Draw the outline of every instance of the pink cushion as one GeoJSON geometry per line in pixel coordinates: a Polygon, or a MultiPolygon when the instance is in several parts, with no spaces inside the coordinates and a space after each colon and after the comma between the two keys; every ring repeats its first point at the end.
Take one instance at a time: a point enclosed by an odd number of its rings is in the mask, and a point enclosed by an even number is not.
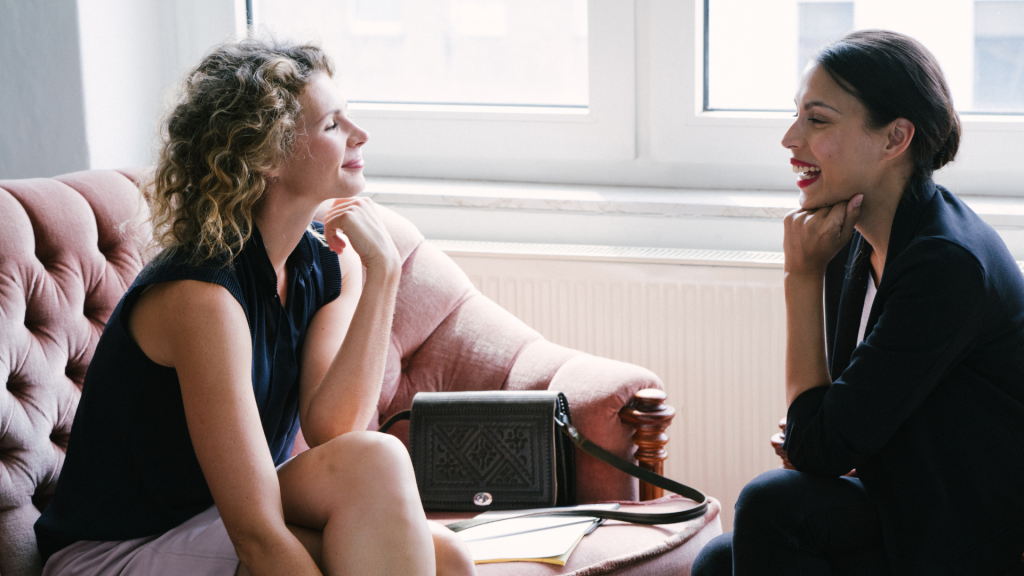
{"type": "MultiPolygon", "coordinates": [[[[708,511],[703,517],[679,524],[655,526],[646,526],[608,521],[582,540],[570,556],[565,566],[531,562],[491,563],[476,565],[479,576],[550,576],[557,575],[590,576],[608,575],[625,576],[689,576],[691,564],[700,550],[711,539],[721,534],[721,526],[719,517],[720,503],[710,498],[708,511]]],[[[675,510],[692,506],[692,501],[673,496],[641,504],[634,502],[622,502],[621,510],[643,512],[675,510]]],[[[444,523],[474,516],[471,514],[429,513],[428,518],[444,523]]]]}

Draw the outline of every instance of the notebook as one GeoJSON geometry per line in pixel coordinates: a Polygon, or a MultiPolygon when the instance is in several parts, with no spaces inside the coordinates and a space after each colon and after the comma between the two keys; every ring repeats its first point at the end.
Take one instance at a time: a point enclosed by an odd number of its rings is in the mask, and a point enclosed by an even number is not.
{"type": "MultiPolygon", "coordinates": [[[[477,526],[458,533],[467,544],[476,564],[501,562],[528,561],[564,565],[579,542],[601,522],[597,518],[550,516],[516,518],[477,526]]],[[[511,517],[544,509],[485,512],[477,517],[490,518],[511,517]]],[[[577,509],[596,509],[615,510],[620,505],[614,504],[577,505],[577,509]]]]}

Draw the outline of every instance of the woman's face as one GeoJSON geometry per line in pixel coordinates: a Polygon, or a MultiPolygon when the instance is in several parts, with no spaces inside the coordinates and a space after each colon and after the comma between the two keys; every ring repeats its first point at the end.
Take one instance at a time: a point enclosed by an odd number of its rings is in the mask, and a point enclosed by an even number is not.
{"type": "Polygon", "coordinates": [[[277,182],[294,194],[314,196],[317,202],[333,198],[346,198],[358,195],[365,187],[361,149],[368,139],[368,134],[352,122],[346,115],[347,103],[333,80],[324,73],[315,75],[298,99],[301,105],[301,111],[296,123],[297,136],[292,154],[275,174],[277,182]]]}
{"type": "Polygon", "coordinates": [[[849,200],[854,196],[863,193],[867,199],[880,185],[886,165],[882,160],[888,138],[886,129],[873,129],[868,126],[866,108],[858,99],[838,85],[824,69],[814,64],[803,76],[796,96],[797,118],[783,138],[782,145],[792,152],[791,164],[799,175],[797,183],[800,189],[800,206],[804,209],[818,208],[849,200]]]}

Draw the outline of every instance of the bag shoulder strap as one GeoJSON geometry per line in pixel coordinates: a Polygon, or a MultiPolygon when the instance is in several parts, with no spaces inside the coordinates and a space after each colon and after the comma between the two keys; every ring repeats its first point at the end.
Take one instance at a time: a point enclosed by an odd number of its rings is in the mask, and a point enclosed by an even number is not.
{"type": "Polygon", "coordinates": [[[385,433],[396,423],[403,420],[409,420],[411,417],[411,409],[407,409],[396,413],[383,423],[378,430],[378,432],[385,433]]]}
{"type": "MultiPolygon", "coordinates": [[[[682,511],[662,513],[645,513],[623,512],[612,510],[578,510],[573,507],[565,508],[552,508],[539,512],[528,513],[502,518],[475,518],[448,524],[447,527],[453,531],[458,532],[475,526],[508,519],[533,516],[575,516],[608,519],[648,525],[677,523],[687,521],[704,515],[708,506],[707,497],[700,491],[638,466],[615,455],[590,441],[573,426],[567,414],[562,413],[555,416],[555,422],[577,447],[594,457],[622,471],[648,483],[695,501],[698,505],[682,511]]],[[[410,418],[411,410],[404,410],[390,417],[381,427],[379,431],[385,432],[396,422],[410,418]]]]}

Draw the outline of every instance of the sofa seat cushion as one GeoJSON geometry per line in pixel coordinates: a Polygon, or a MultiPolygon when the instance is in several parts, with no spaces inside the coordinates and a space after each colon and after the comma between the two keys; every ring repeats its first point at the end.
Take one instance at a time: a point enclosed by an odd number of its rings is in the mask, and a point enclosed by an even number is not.
{"type": "MultiPolygon", "coordinates": [[[[677,524],[650,526],[608,521],[582,540],[570,556],[565,566],[534,562],[513,562],[480,564],[476,566],[479,576],[552,576],[556,575],[587,576],[688,576],[694,559],[704,545],[723,531],[719,517],[720,505],[716,499],[709,498],[708,512],[700,518],[677,524]]],[[[647,502],[621,502],[621,511],[640,512],[664,512],[683,509],[694,504],[690,501],[674,495],[647,502]]],[[[427,517],[443,524],[469,518],[476,514],[432,512],[427,517]]]]}

